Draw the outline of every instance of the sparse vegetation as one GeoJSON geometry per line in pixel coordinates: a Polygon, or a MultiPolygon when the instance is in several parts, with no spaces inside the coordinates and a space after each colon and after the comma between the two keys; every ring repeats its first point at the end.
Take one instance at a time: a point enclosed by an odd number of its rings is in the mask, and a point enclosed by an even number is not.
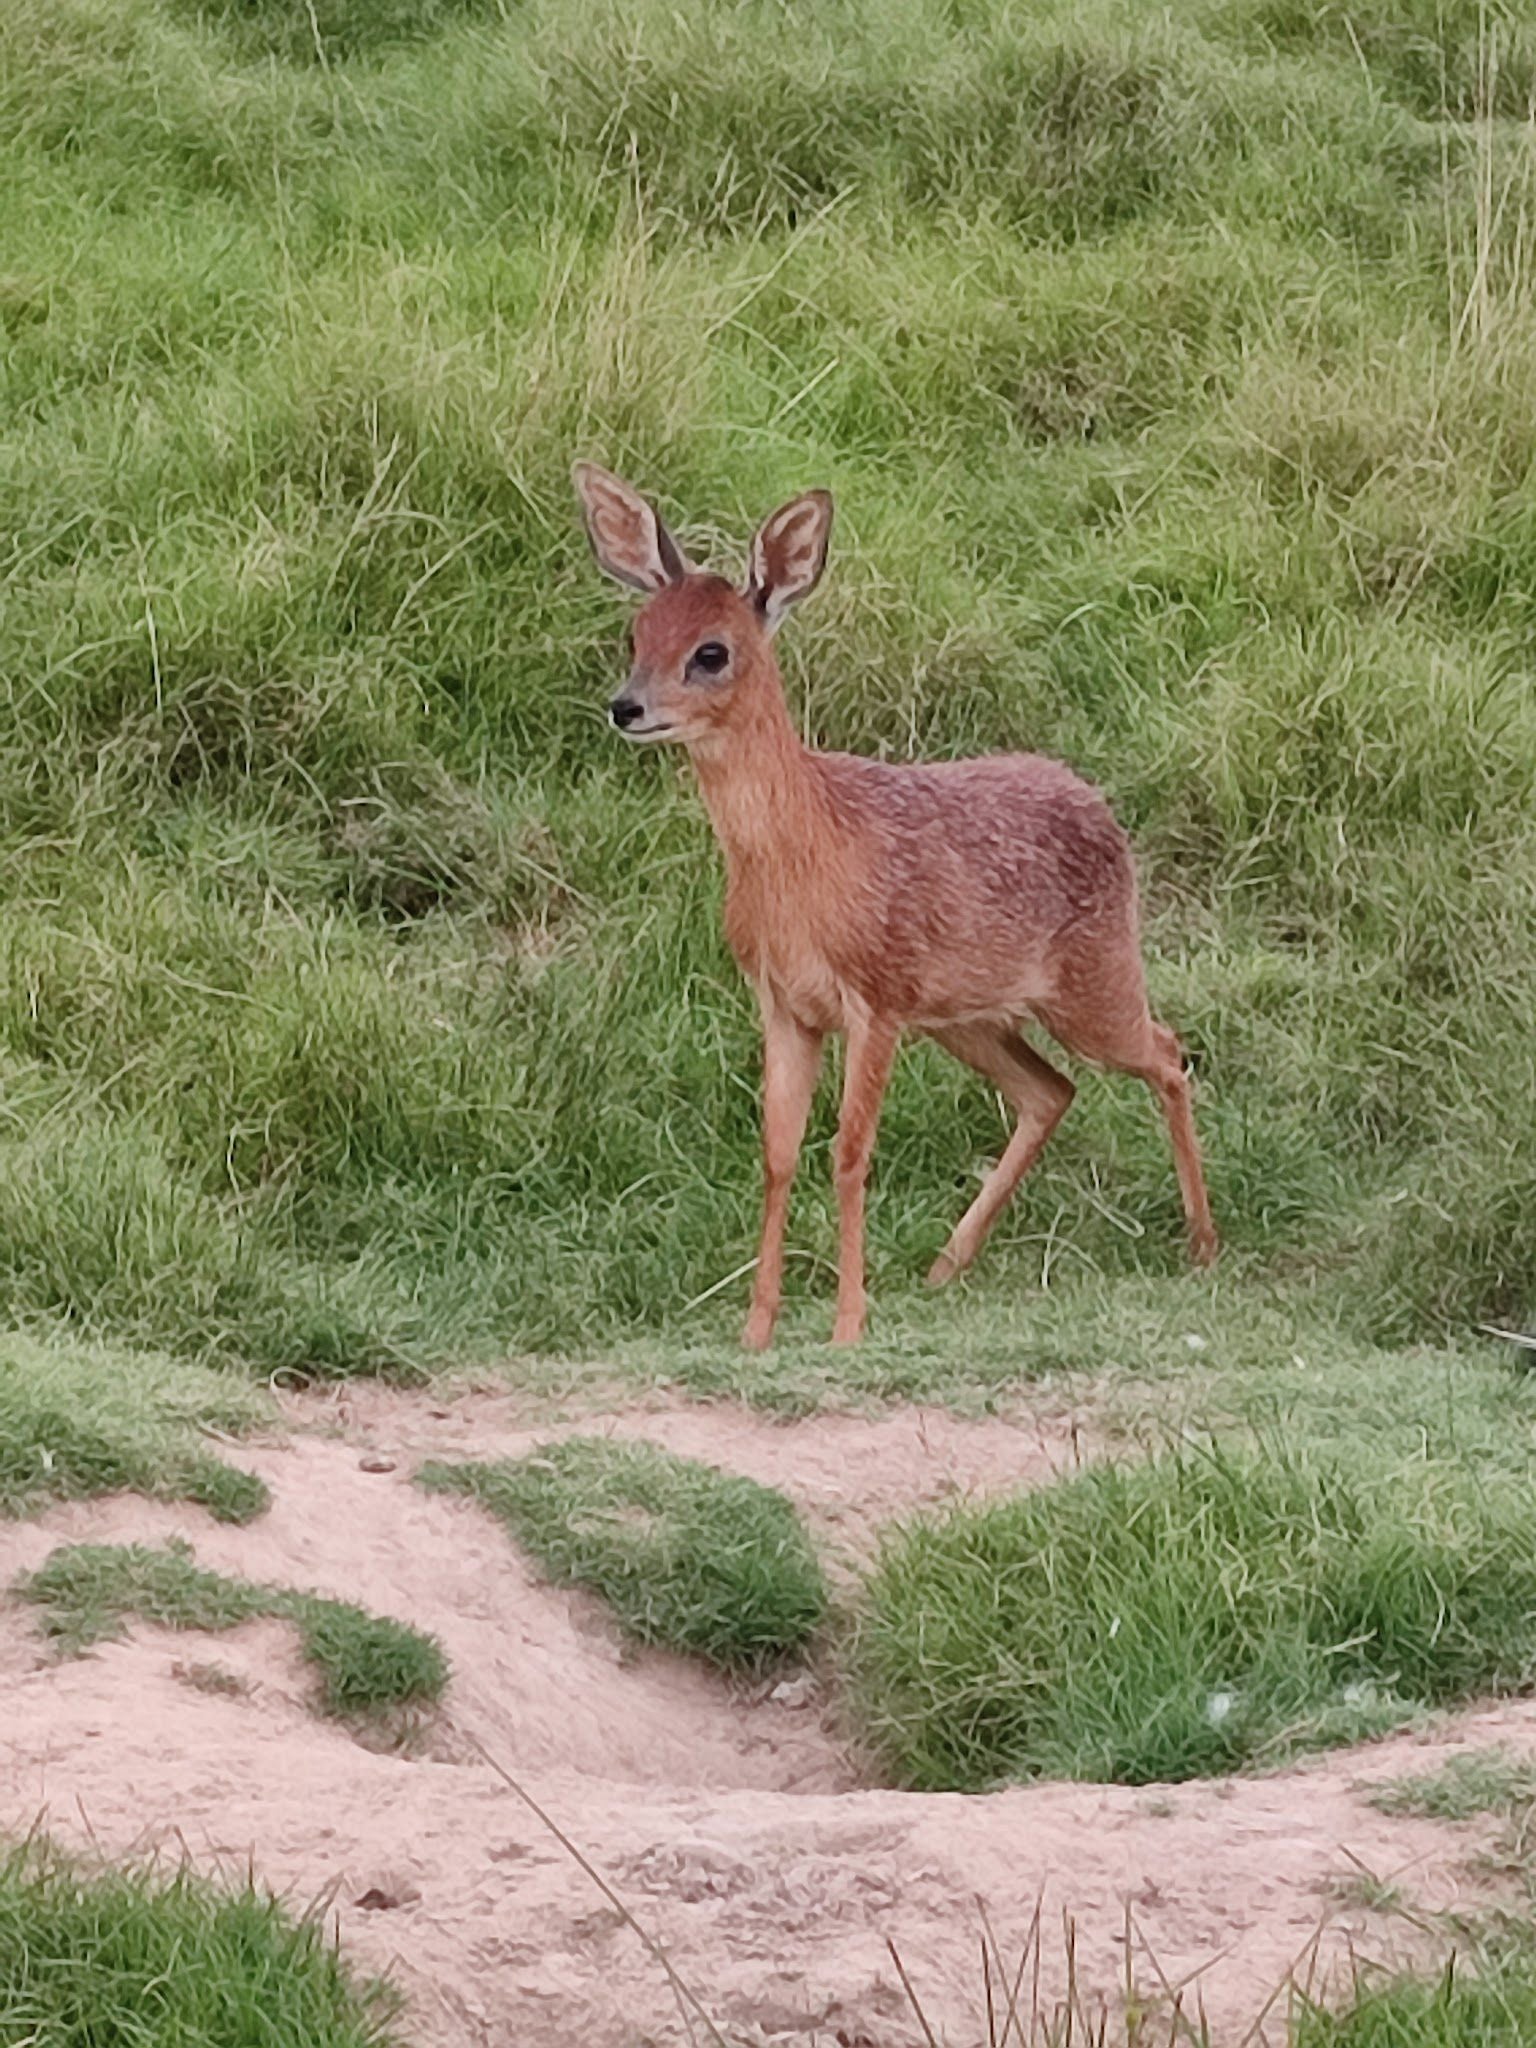
{"type": "Polygon", "coordinates": [[[430,1489],[465,1493],[495,1514],[557,1582],[582,1586],[601,1595],[637,1640],[698,1655],[729,1669],[753,1670],[804,1648],[824,1616],[827,1592],[813,1548],[791,1504],[772,1489],[641,1442],[573,1436],[517,1461],[427,1465],[418,1477],[430,1489]]]}
{"type": "Polygon", "coordinates": [[[1536,1902],[1536,1761],[1498,1748],[1476,1750],[1453,1758],[1437,1772],[1381,1784],[1372,1791],[1372,1801],[1385,1813],[1440,1820],[1468,1821],[1487,1816],[1496,1823],[1490,1843],[1473,1861],[1480,1871],[1516,1891],[1516,1903],[1490,1916],[1507,1945],[1512,1936],[1517,1954],[1530,1961],[1531,1908],[1536,1902]]]}
{"type": "Polygon", "coordinates": [[[1361,1983],[1351,2004],[1341,2011],[1311,2010],[1293,2028],[1294,2048],[1506,2048],[1536,2037],[1536,1972],[1528,1955],[1510,1958],[1480,1970],[1450,1970],[1435,1984],[1398,1976],[1377,1984],[1361,1983]]]}
{"type": "MultiPolygon", "coordinates": [[[[1248,2036],[1290,2048],[1515,2048],[1527,2040],[1536,2011],[1536,1969],[1527,1937],[1455,1953],[1436,1982],[1356,1964],[1353,1985],[1329,2005],[1318,2004],[1294,1977],[1259,2005],[1248,2036]]],[[[1242,2037],[1231,2027],[1214,2033],[1201,2000],[1172,1985],[1151,1954],[1151,1982],[1138,1987],[1133,1974],[1115,1995],[1086,1992],[1077,1966],[1077,1929],[1069,1917],[1061,1931],[1065,1969],[1040,1968],[1048,1944],[1036,1916],[1019,1955],[1003,1951],[985,1924],[982,1942],[984,1960],[973,2037],[987,2048],[1073,2048],[1078,2042],[1101,2048],[1223,2048],[1242,2037]],[[1061,1984],[1052,1994],[1041,1992],[1044,1972],[1061,1984]]],[[[940,2038],[921,1994],[903,1968],[903,1990],[924,2041],[940,2038]]]]}
{"type": "Polygon", "coordinates": [[[1525,1808],[1536,1812],[1536,1764],[1498,1749],[1482,1749],[1455,1756],[1435,1773],[1393,1781],[1374,1788],[1370,1801],[1385,1813],[1454,1821],[1466,1820],[1486,1814],[1509,1814],[1525,1808]]]}
{"type": "Polygon", "coordinates": [[[1140,1783],[1218,1774],[1319,1745],[1360,1738],[1474,1694],[1524,1688],[1536,1673],[1536,1508],[1520,1482],[1485,1483],[1431,1464],[1367,1467],[1274,1449],[1268,1456],[1189,1452],[1130,1468],[1100,1467],[1014,1500],[911,1523],[891,1538],[869,1583],[853,1656],[855,1690],[875,1749],[897,1781],[921,1789],[978,1789],[1015,1779],[1055,1776],[1140,1783]]]}
{"type": "Polygon", "coordinates": [[[249,1387],[223,1371],[107,1346],[40,1341],[20,1334],[0,1335],[0,1514],[24,1514],[52,1500],[74,1499],[124,1490],[194,1501],[223,1521],[248,1522],[268,1505],[262,1481],[211,1454],[198,1430],[246,1431],[266,1414],[265,1405],[249,1387]]]}
{"type": "MultiPolygon", "coordinates": [[[[784,644],[792,688],[818,738],[895,755],[1036,744],[1103,780],[1144,851],[1156,1000],[1193,1046],[1236,1325],[1250,1286],[1303,1329],[1392,1346],[1534,1305],[1536,708],[1524,670],[1533,598],[1530,35],[1512,5],[1312,8],[1239,0],[1163,15],[1119,0],[1040,10],[857,1],[822,11],[561,0],[11,0],[0,19],[0,124],[9,175],[1,236],[0,1093],[0,1284],[14,1311],[173,1351],[317,1371],[398,1370],[514,1349],[584,1353],[645,1333],[705,1351],[734,1328],[757,1202],[754,1011],[719,938],[714,854],[684,777],[605,738],[599,712],[622,661],[618,608],[587,565],[567,484],[572,452],[601,454],[657,491],[702,553],[730,555],[774,498],[819,478],[840,498],[833,577],[784,644]]],[[[1126,1284],[1188,1299],[1167,1149],[1141,1089],[1092,1079],[968,1290],[1009,1319],[1043,1278],[1091,1323],[1126,1284]]],[[[937,1052],[905,1057],[885,1117],[871,1225],[883,1334],[965,1378],[954,1300],[928,1301],[917,1280],[1003,1131],[995,1103],[937,1052]]],[[[827,1287],[829,1104],[814,1126],[790,1276],[802,1297],[827,1287]]]]}
{"type": "Polygon", "coordinates": [[[385,2048],[398,2000],[380,1984],[360,1981],[342,1965],[317,1918],[298,1920],[254,1885],[226,1892],[200,1882],[185,1869],[167,1874],[153,1868],[101,1869],[67,1857],[40,1838],[0,1853],[0,2043],[5,2048],[182,2048],[182,2044],[262,2042],[266,2048],[385,2048]]]}
{"type": "Polygon", "coordinates": [[[63,1546],[17,1587],[24,1597],[43,1609],[46,1630],[66,1651],[75,1652],[118,1632],[129,1613],[171,1628],[218,1632],[260,1615],[292,1621],[320,1685],[320,1703],[326,1712],[340,1716],[374,1716],[396,1708],[428,1704],[439,1698],[448,1678],[445,1660],[436,1640],[404,1624],[316,1594],[234,1580],[199,1568],[187,1547],[175,1544],[162,1551],[139,1546],[63,1546]]]}

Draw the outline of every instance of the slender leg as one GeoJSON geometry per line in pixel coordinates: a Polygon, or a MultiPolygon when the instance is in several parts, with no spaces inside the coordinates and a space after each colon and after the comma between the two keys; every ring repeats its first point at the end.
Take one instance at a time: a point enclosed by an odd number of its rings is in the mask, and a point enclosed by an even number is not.
{"type": "Polygon", "coordinates": [[[975,1259],[992,1227],[1074,1098],[1074,1085],[1046,1061],[1010,1026],[972,1023],[932,1033],[939,1044],[992,1082],[1018,1115],[1016,1127],[1004,1151],[927,1275],[929,1285],[939,1286],[952,1279],[975,1259]]]}
{"type": "Polygon", "coordinates": [[[763,1000],[764,1050],[763,1134],[764,1198],[761,1236],[751,1309],[741,1340],[748,1349],[761,1350],[771,1341],[780,1305],[784,1239],[790,1193],[820,1065],[823,1040],[766,995],[763,1000]]]}
{"type": "Polygon", "coordinates": [[[1182,1197],[1192,1259],[1197,1265],[1210,1266],[1218,1256],[1219,1240],[1210,1211],[1199,1145],[1192,1114],[1192,1094],[1178,1039],[1169,1028],[1153,1022],[1152,1034],[1158,1057],[1142,1074],[1158,1098],[1169,1130],[1182,1197]]]}
{"type": "Polygon", "coordinates": [[[896,1023],[865,1014],[849,1024],[847,1062],[835,1156],[835,1173],[840,1222],[839,1281],[833,1343],[856,1343],[863,1334],[867,1311],[864,1270],[864,1220],[866,1179],[875,1139],[881,1102],[889,1079],[899,1033],[896,1023]]]}
{"type": "Polygon", "coordinates": [[[1153,1019],[1143,1000],[1116,1005],[1092,988],[1077,992],[1073,1006],[1042,1013],[1042,1021],[1060,1042],[1081,1056],[1143,1080],[1158,1098],[1171,1139],[1185,1215],[1191,1256],[1195,1263],[1209,1266],[1217,1256],[1219,1241],[1210,1211],[1192,1109],[1192,1092],[1177,1034],[1153,1019]]]}

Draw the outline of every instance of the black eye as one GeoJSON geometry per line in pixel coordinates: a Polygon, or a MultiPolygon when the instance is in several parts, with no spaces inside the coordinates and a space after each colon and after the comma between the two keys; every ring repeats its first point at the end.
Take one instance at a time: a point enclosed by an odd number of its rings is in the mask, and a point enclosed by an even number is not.
{"type": "Polygon", "coordinates": [[[701,644],[694,652],[690,665],[710,675],[719,675],[729,662],[729,649],[723,644],[712,640],[701,644]]]}

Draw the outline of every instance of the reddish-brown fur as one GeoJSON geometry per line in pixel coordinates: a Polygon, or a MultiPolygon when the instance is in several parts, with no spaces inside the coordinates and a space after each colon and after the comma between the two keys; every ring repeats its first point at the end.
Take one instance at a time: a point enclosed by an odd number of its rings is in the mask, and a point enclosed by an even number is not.
{"type": "Polygon", "coordinates": [[[1141,1077],[1158,1095],[1171,1134],[1194,1258],[1207,1263],[1216,1251],[1179,1041],[1147,1009],[1133,855],[1103,796],[1059,762],[1036,755],[1004,755],[933,765],[895,765],[806,747],[790,720],[770,636],[779,614],[819,576],[831,504],[819,493],[784,508],[758,534],[747,592],[689,568],[650,508],[616,480],[582,465],[577,479],[603,566],[652,593],[633,621],[634,671],[615,708],[635,734],[687,744],[727,867],[726,931],[735,956],[757,988],[763,1013],[765,1204],[754,1297],[743,1341],[765,1346],[778,1316],[788,1195],[827,1034],[844,1033],[849,1049],[835,1159],[841,1235],[835,1342],[855,1341],[864,1329],[864,1190],[882,1096],[902,1028],[923,1031],[985,1076],[1015,1109],[1016,1131],[928,1276],[939,1283],[966,1267],[1073,1098],[1073,1085],[1026,1043],[1017,1026],[1032,1017],[1073,1054],[1141,1077]],[[714,642],[730,656],[722,676],[701,674],[694,656],[714,642]]]}

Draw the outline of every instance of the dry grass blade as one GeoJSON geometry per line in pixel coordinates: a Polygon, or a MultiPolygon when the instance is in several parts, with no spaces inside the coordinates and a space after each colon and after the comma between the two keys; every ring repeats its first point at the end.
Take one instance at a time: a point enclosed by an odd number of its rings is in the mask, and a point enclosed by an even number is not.
{"type": "Polygon", "coordinates": [[[660,1967],[684,2017],[685,2026],[691,2035],[694,2018],[700,2022],[715,2048],[732,2048],[700,1999],[678,1973],[661,1942],[647,1930],[604,1875],[527,1788],[494,1757],[476,1737],[468,1737],[470,1744],[495,1775],[520,1799],[605,1898],[660,1967]]]}
{"type": "Polygon", "coordinates": [[[909,1977],[894,1940],[887,1936],[885,1944],[890,1955],[905,1994],[921,2029],[928,2048],[940,2048],[940,2044],[929,2022],[925,2012],[909,1977]]]}

